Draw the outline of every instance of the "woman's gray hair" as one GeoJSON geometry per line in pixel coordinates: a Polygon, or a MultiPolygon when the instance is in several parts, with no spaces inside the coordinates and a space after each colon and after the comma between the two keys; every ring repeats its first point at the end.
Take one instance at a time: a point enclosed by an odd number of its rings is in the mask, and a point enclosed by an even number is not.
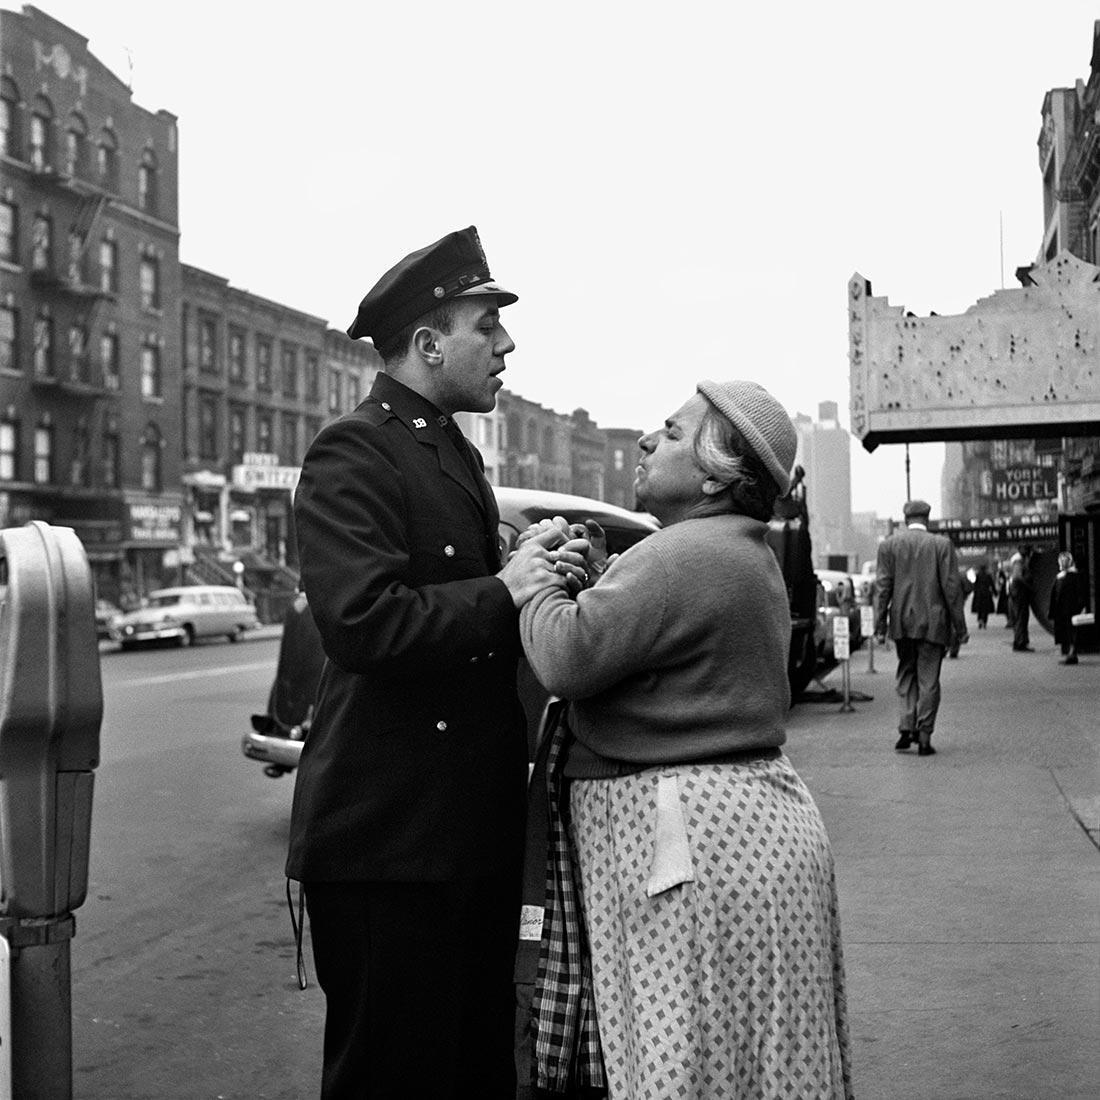
{"type": "Polygon", "coordinates": [[[779,495],[779,488],[764,465],[750,449],[745,439],[729,419],[708,404],[694,437],[693,447],[697,463],[706,474],[728,487],[728,497],[733,511],[766,521],[772,517],[775,501],[779,495]]]}

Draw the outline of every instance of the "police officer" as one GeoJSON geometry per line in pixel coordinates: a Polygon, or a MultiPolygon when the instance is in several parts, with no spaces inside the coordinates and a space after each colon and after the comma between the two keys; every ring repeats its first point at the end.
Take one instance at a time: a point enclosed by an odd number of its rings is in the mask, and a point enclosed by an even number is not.
{"type": "Polygon", "coordinates": [[[451,419],[455,411],[492,411],[512,341],[500,320],[500,309],[518,300],[492,279],[476,230],[471,226],[412,253],[385,274],[363,299],[348,335],[371,338],[386,364],[361,406],[321,430],[306,455],[294,502],[303,584],[326,654],[313,724],[297,770],[286,875],[304,883],[317,975],[327,998],[322,1097],[512,1097],[515,1093],[512,971],[517,937],[527,763],[524,715],[516,693],[518,609],[537,591],[584,569],[581,555],[547,548],[554,534],[532,538],[502,567],[498,547],[498,512],[478,454],[451,419]]]}

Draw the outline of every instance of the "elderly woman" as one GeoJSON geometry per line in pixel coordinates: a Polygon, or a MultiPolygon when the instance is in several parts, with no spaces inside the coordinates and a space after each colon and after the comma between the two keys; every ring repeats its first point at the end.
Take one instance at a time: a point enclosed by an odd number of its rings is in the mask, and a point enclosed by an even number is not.
{"type": "Polygon", "coordinates": [[[590,958],[592,996],[610,1100],[768,1097],[843,1098],[851,1095],[842,951],[831,852],[816,804],[780,749],[790,700],[787,674],[790,622],[784,579],[764,536],[776,497],[787,490],[797,437],[787,413],[766,390],[752,382],[700,383],[695,394],[657,430],[642,437],[635,485],[639,502],[663,527],[613,561],[596,584],[574,596],[561,587],[541,591],[521,612],[521,635],[529,663],[548,690],[569,700],[569,741],[561,773],[568,782],[568,825],[590,958]]]}

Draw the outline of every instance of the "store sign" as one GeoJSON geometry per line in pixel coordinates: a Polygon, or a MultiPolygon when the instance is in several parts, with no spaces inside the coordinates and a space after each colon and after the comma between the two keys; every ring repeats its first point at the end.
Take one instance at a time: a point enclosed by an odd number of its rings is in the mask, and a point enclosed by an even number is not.
{"type": "Polygon", "coordinates": [[[278,489],[291,491],[295,489],[301,472],[300,467],[294,466],[262,465],[246,464],[233,467],[232,482],[234,487],[247,490],[266,489],[278,489]]]}
{"type": "Polygon", "coordinates": [[[980,495],[984,498],[1004,502],[1013,502],[1054,499],[1058,497],[1057,472],[1055,467],[1032,466],[1011,466],[1006,468],[983,471],[980,483],[980,495]]]}
{"type": "Polygon", "coordinates": [[[181,540],[181,528],[182,508],[180,504],[150,503],[126,503],[126,512],[130,541],[151,542],[167,542],[178,544],[181,540]]]}
{"type": "Polygon", "coordinates": [[[965,548],[970,547],[1019,545],[1023,543],[1051,544],[1058,545],[1058,523],[1040,516],[1025,516],[963,521],[955,518],[929,522],[929,529],[948,536],[956,547],[965,548]]]}

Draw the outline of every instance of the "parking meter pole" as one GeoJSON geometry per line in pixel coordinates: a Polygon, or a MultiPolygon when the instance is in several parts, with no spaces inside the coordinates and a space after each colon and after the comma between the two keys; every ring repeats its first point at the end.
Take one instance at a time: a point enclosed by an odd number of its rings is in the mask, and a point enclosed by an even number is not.
{"type": "Polygon", "coordinates": [[[70,943],[76,925],[71,912],[83,903],[87,889],[94,770],[98,763],[102,695],[92,581],[86,555],[73,530],[37,522],[0,531],[0,885],[0,930],[10,950],[11,1095],[29,1100],[70,1100],[72,1093],[72,1045],[70,943]]]}
{"type": "Polygon", "coordinates": [[[868,665],[866,671],[871,674],[875,674],[876,670],[874,666],[874,636],[873,634],[868,637],[868,665]]]}
{"type": "Polygon", "coordinates": [[[72,1100],[72,1040],[70,942],[74,929],[73,915],[67,914],[59,918],[0,921],[11,950],[11,1002],[12,1096],[34,1100],[72,1100]]]}
{"type": "Polygon", "coordinates": [[[845,659],[841,662],[843,667],[843,703],[840,709],[841,712],[851,712],[855,710],[850,701],[851,690],[850,681],[850,663],[849,659],[845,659]]]}

